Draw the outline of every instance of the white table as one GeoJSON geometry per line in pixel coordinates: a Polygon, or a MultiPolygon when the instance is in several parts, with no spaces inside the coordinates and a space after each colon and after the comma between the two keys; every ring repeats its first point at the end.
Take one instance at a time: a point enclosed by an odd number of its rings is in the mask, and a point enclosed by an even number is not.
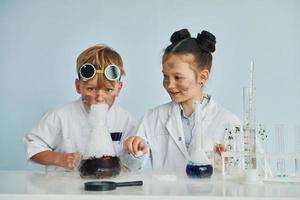
{"type": "Polygon", "coordinates": [[[175,180],[162,180],[162,176],[156,174],[152,175],[148,175],[128,174],[124,173],[112,179],[114,181],[125,181],[144,180],[144,186],[124,187],[112,191],[98,192],[84,191],[84,182],[92,180],[89,180],[80,178],[78,172],[58,172],[52,171],[47,173],[43,172],[23,171],[0,171],[0,199],[6,199],[10,200],[19,199],[27,200],[41,199],[45,200],[50,199],[61,199],[65,200],[70,199],[74,200],[85,199],[103,199],[107,200],[112,199],[124,199],[128,200],[143,199],[151,199],[164,200],[169,199],[173,200],[186,199],[252,199],[274,199],[280,197],[280,199],[300,199],[300,183],[276,183],[266,182],[262,184],[245,184],[235,181],[222,180],[221,175],[215,175],[209,179],[192,179],[185,176],[177,176],[175,180]]]}

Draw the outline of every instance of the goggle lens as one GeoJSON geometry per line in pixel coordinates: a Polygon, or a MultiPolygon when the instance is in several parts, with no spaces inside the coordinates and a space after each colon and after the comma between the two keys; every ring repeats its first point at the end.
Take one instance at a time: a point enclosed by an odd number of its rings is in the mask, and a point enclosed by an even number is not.
{"type": "Polygon", "coordinates": [[[87,80],[93,78],[95,76],[96,70],[94,67],[94,66],[87,64],[85,65],[84,65],[81,67],[79,72],[81,77],[82,78],[87,80]]]}
{"type": "Polygon", "coordinates": [[[104,73],[105,77],[109,80],[119,80],[120,78],[120,74],[121,74],[120,70],[117,66],[113,65],[110,65],[106,67],[104,73]]]}

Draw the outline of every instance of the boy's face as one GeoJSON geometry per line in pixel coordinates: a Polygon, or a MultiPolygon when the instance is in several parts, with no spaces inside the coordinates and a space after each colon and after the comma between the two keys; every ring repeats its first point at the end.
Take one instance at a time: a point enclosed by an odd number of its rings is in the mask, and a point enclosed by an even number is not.
{"type": "Polygon", "coordinates": [[[87,81],[83,81],[76,79],[76,89],[78,94],[81,94],[84,103],[86,108],[89,110],[92,104],[103,103],[108,104],[110,108],[111,107],[119,93],[122,87],[122,83],[119,81],[113,81],[115,82],[111,84],[107,84],[99,85],[98,82],[98,75],[97,75],[92,79],[87,81]]]}

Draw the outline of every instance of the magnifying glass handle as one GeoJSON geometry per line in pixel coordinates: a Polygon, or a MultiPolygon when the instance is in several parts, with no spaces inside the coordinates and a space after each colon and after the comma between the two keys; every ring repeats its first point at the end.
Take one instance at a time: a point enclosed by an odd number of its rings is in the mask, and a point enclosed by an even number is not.
{"type": "Polygon", "coordinates": [[[143,185],[143,181],[132,181],[130,182],[122,182],[116,183],[117,188],[118,187],[131,186],[139,186],[143,185]]]}

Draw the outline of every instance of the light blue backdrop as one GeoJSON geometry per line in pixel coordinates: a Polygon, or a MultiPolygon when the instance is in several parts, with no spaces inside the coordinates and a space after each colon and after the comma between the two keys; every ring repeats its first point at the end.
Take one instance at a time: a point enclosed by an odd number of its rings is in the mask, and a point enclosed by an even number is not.
{"type": "Polygon", "coordinates": [[[162,86],[161,57],[163,50],[169,43],[169,37],[176,30],[188,27],[194,36],[203,29],[211,31],[217,38],[217,50],[215,54],[210,81],[206,87],[207,92],[213,95],[218,101],[241,118],[243,117],[242,88],[249,85],[249,71],[251,58],[255,60],[255,78],[257,90],[257,122],[268,124],[285,123],[290,127],[295,124],[299,124],[300,94],[300,0],[253,0],[249,1],[229,0],[209,0],[205,1],[193,0],[152,0],[118,0],[29,0],[25,1],[9,0],[0,0],[0,96],[0,148],[1,156],[0,169],[34,169],[25,160],[22,138],[48,109],[78,98],[74,86],[76,58],[81,51],[94,44],[105,43],[116,49],[123,57],[127,74],[124,80],[124,88],[117,102],[131,112],[137,121],[147,109],[168,101],[168,97],[162,86]]]}

